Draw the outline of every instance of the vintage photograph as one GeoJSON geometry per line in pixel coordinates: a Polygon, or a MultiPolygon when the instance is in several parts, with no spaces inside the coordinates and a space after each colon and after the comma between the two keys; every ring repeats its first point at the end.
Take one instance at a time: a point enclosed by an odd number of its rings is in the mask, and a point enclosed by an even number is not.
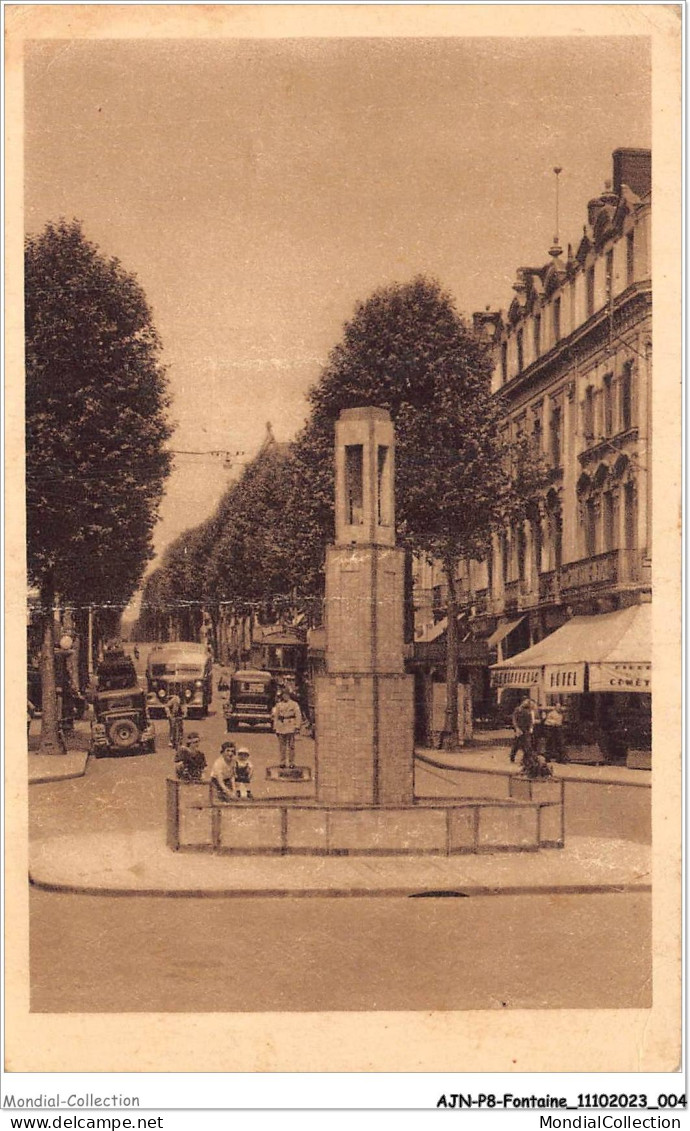
{"type": "MultiPolygon", "coordinates": [[[[681,749],[658,739],[654,562],[677,563],[680,449],[657,428],[656,396],[678,417],[680,372],[666,362],[652,377],[657,183],[667,203],[681,186],[658,174],[653,129],[654,24],[635,18],[611,31],[501,24],[501,13],[450,33],[396,31],[394,5],[383,33],[296,34],[267,8],[253,33],[235,34],[227,7],[187,11],[188,33],[124,33],[116,22],[53,23],[21,38],[25,588],[22,643],[12,659],[27,687],[25,799],[28,843],[28,1009],[29,1015],[415,1013],[483,1012],[491,1026],[533,1011],[622,1011],[638,1018],[660,1001],[653,969],[653,811],[661,773],[670,775],[669,805],[678,797],[681,749]],[[658,467],[674,520],[660,537],[656,508],[658,467]]],[[[680,606],[675,573],[663,589],[668,695],[679,705],[680,606]]],[[[670,1011],[661,1058],[670,1072],[680,1044],[679,1017],[670,1011]]],[[[671,7],[662,22],[673,62],[681,36],[671,7]]],[[[578,1069],[568,1055],[519,1068],[578,1069]]],[[[112,1051],[112,1069],[139,1070],[125,1050],[112,1051]]],[[[669,941],[670,990],[680,970],[669,941]]]]}

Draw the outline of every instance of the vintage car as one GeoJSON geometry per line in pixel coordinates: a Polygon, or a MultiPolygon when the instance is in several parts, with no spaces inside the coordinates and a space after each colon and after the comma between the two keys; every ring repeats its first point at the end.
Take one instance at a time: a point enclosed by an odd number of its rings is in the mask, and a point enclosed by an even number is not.
{"type": "Polygon", "coordinates": [[[158,645],[149,653],[146,672],[148,710],[152,716],[164,716],[166,712],[165,703],[174,692],[179,695],[190,717],[195,713],[200,717],[206,716],[212,699],[212,657],[205,645],[189,642],[175,642],[158,645]]]}
{"type": "Polygon", "coordinates": [[[270,728],[272,724],[272,711],[276,697],[277,683],[270,672],[250,668],[237,670],[229,678],[229,694],[223,708],[226,720],[226,728],[228,732],[238,729],[241,724],[252,726],[266,726],[270,728]]]}
{"type": "Polygon", "coordinates": [[[122,653],[107,655],[97,669],[95,690],[92,697],[91,750],[96,757],[107,753],[126,754],[136,750],[153,752],[155,748],[155,733],[147,711],[145,694],[138,683],[135,669],[130,659],[122,653]]]}

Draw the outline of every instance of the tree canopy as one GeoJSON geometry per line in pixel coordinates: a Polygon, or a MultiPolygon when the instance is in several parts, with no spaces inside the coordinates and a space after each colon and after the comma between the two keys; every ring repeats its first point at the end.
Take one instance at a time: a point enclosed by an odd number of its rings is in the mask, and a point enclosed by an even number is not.
{"type": "Polygon", "coordinates": [[[333,536],[333,453],[335,421],[342,409],[363,404],[389,409],[396,429],[396,517],[399,541],[411,549],[441,559],[479,559],[488,551],[492,532],[499,529],[509,515],[518,511],[532,485],[524,458],[519,460],[523,482],[517,487],[514,446],[510,451],[500,434],[501,406],[490,390],[491,360],[490,345],[480,340],[456,312],[452,299],[437,282],[420,276],[409,283],[384,287],[358,306],[351,321],[345,325],[342,340],[333,349],[320,380],[310,391],[311,415],[295,446],[305,527],[321,530],[321,538],[309,541],[320,550],[333,536]]]}
{"type": "Polygon", "coordinates": [[[103,622],[112,628],[113,610],[125,605],[137,587],[152,552],[152,534],[171,458],[164,446],[172,432],[166,416],[169,405],[165,372],[160,360],[161,346],[144,293],[136,278],[86,239],[78,222],[58,222],[25,241],[25,399],[27,551],[29,580],[40,589],[43,614],[42,678],[43,706],[41,750],[56,753],[60,745],[56,715],[53,604],[57,594],[63,603],[76,608],[77,624],[84,633],[83,607],[94,604],[104,609],[103,622]]]}
{"type": "Polygon", "coordinates": [[[48,579],[62,598],[83,602],[125,602],[135,590],[151,552],[151,537],[171,459],[164,446],[172,431],[165,414],[169,404],[165,374],[160,358],[161,346],[143,290],[135,277],[85,238],[78,222],[58,222],[25,242],[25,315],[27,532],[29,572],[32,582],[42,587],[48,579]]]}

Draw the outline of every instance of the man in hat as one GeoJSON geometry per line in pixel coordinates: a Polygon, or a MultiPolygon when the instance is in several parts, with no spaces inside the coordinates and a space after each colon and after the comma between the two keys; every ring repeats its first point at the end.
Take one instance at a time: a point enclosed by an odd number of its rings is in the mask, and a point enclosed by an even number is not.
{"type": "Polygon", "coordinates": [[[278,738],[281,767],[293,767],[295,755],[295,734],[299,731],[302,724],[302,718],[299,706],[286,689],[284,688],[279,691],[276,703],[272,712],[273,728],[278,738]]]}
{"type": "Polygon", "coordinates": [[[182,744],[177,748],[174,760],[177,776],[180,780],[188,782],[201,782],[207,763],[206,758],[200,747],[200,735],[196,732],[191,732],[188,736],[186,744],[182,744]]]}
{"type": "Polygon", "coordinates": [[[518,750],[523,750],[523,762],[531,759],[533,751],[533,734],[536,715],[534,702],[527,696],[515,709],[512,716],[512,724],[515,734],[510,751],[510,761],[515,762],[518,750]]]}
{"type": "Polygon", "coordinates": [[[169,726],[169,745],[177,749],[183,741],[183,726],[187,711],[186,705],[182,700],[178,689],[173,687],[169,695],[164,704],[164,707],[169,726]]]}

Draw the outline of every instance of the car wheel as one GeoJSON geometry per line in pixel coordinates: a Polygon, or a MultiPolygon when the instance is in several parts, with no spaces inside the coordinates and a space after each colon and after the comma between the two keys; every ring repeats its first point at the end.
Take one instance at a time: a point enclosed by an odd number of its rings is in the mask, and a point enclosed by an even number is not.
{"type": "Polygon", "coordinates": [[[109,725],[108,732],[108,737],[111,745],[118,750],[128,750],[134,747],[140,740],[140,733],[135,723],[130,719],[117,719],[109,725]]]}

